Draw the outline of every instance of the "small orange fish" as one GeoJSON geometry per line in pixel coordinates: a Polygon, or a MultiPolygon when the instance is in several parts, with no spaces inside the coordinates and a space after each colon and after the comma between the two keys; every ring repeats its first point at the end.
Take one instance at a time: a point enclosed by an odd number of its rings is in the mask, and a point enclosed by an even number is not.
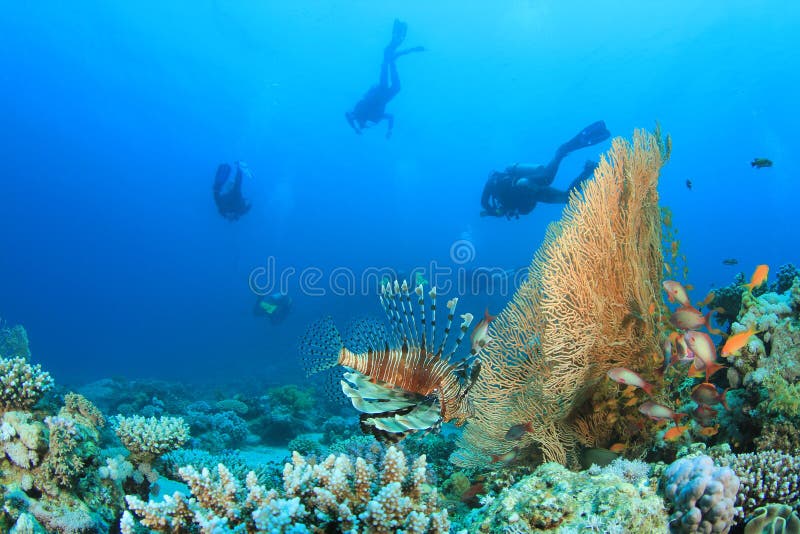
{"type": "Polygon", "coordinates": [[[615,453],[620,454],[625,451],[627,447],[626,444],[622,443],[616,443],[608,447],[610,451],[615,453]]]}
{"type": "Polygon", "coordinates": [[[668,296],[670,302],[677,302],[684,306],[690,306],[690,303],[686,288],[679,282],[671,280],[666,280],[661,284],[668,296]]]}
{"type": "Polygon", "coordinates": [[[769,268],[768,265],[762,264],[757,266],[751,278],[750,283],[744,285],[750,291],[760,286],[767,280],[769,268]]]}
{"type": "Polygon", "coordinates": [[[619,367],[609,370],[607,374],[609,378],[619,383],[640,388],[644,390],[648,395],[652,395],[653,385],[647,382],[638,374],[628,369],[619,367]]]}
{"type": "Polygon", "coordinates": [[[664,441],[677,441],[684,432],[688,431],[689,426],[675,426],[666,431],[663,437],[664,441]]]}
{"type": "Polygon", "coordinates": [[[725,367],[725,366],[713,361],[710,365],[704,365],[703,369],[698,369],[694,360],[687,372],[687,376],[691,378],[704,378],[707,380],[717,372],[725,367]]]}
{"type": "Polygon", "coordinates": [[[729,337],[721,350],[721,356],[728,357],[737,353],[746,345],[752,336],[758,333],[752,326],[745,331],[735,334],[729,337]]]}
{"type": "Polygon", "coordinates": [[[677,253],[679,245],[679,241],[672,241],[670,245],[671,252],[673,256],[673,257],[677,256],[677,253]]]}
{"type": "Polygon", "coordinates": [[[628,407],[638,403],[639,401],[640,400],[635,397],[633,397],[630,399],[625,403],[624,402],[624,406],[628,407]]]}
{"type": "Polygon", "coordinates": [[[656,306],[655,303],[651,303],[648,308],[648,315],[652,315],[654,314],[656,310],[656,306]]]}
{"type": "Polygon", "coordinates": [[[697,303],[697,308],[700,309],[707,306],[712,303],[715,297],[715,291],[711,290],[706,296],[703,301],[697,303]]]}
{"type": "Polygon", "coordinates": [[[718,433],[719,429],[718,425],[713,426],[709,427],[704,427],[700,430],[699,434],[703,436],[710,437],[715,435],[718,433]]]}
{"type": "Polygon", "coordinates": [[[690,330],[685,333],[684,337],[690,350],[694,353],[694,365],[697,370],[706,370],[707,376],[706,381],[715,372],[720,369],[717,363],[717,357],[715,345],[709,336],[704,333],[690,330]]]}

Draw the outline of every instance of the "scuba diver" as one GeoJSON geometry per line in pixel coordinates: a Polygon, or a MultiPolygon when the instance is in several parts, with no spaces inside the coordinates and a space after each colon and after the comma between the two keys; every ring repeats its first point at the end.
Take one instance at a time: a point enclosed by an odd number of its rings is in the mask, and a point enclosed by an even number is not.
{"type": "Polygon", "coordinates": [[[214,200],[220,214],[225,218],[231,221],[237,220],[251,209],[251,205],[242,195],[242,182],[243,176],[252,177],[250,170],[244,162],[236,162],[236,172],[235,176],[231,181],[231,166],[226,163],[219,164],[216,174],[213,187],[214,200]]]}
{"type": "Polygon", "coordinates": [[[349,124],[357,134],[361,134],[363,129],[376,124],[386,118],[388,125],[386,135],[387,139],[391,137],[394,121],[394,116],[385,112],[385,105],[399,93],[401,87],[396,65],[396,59],[407,54],[424,51],[424,47],[419,46],[401,50],[397,50],[404,40],[407,32],[407,24],[395,18],[393,26],[392,39],[384,50],[384,57],[381,67],[379,84],[370,88],[361,100],[357,102],[352,111],[346,112],[345,116],[349,124]]]}
{"type": "Polygon", "coordinates": [[[269,295],[265,295],[259,296],[254,306],[253,313],[257,316],[267,316],[273,325],[279,324],[285,320],[291,310],[292,300],[287,293],[280,292],[276,292],[269,295]]]}
{"type": "Polygon", "coordinates": [[[551,187],[561,162],[568,154],[576,150],[597,144],[609,138],[610,134],[603,121],[598,121],[583,129],[579,134],[559,147],[551,161],[546,165],[514,164],[502,172],[493,171],[484,187],[481,199],[482,211],[480,216],[504,216],[509,219],[530,213],[538,202],[549,203],[566,203],[572,190],[580,186],[583,181],[591,177],[598,163],[591,161],[586,162],[582,171],[572,182],[566,191],[551,187]]]}

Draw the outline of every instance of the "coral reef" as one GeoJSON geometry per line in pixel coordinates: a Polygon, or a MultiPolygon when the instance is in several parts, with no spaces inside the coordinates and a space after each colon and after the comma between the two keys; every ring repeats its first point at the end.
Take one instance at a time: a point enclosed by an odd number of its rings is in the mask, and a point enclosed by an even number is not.
{"type": "Polygon", "coordinates": [[[746,516],[753,514],[757,508],[770,504],[786,504],[800,511],[800,456],[795,456],[776,451],[761,451],[756,453],[726,454],[714,458],[717,464],[730,467],[736,474],[741,482],[736,502],[737,506],[741,507],[746,516]]]}
{"type": "Polygon", "coordinates": [[[756,509],[753,515],[747,523],[744,530],[744,534],[760,534],[764,533],[777,534],[800,534],[800,517],[794,512],[790,506],[779,504],[772,504],[756,509]]]}
{"type": "MultiPolygon", "coordinates": [[[[628,419],[642,420],[635,407],[620,403],[618,388],[606,379],[607,370],[623,366],[641,373],[649,381],[659,382],[654,354],[660,354],[660,314],[652,312],[663,307],[660,284],[664,261],[661,244],[661,224],[657,188],[660,170],[669,156],[670,142],[655,134],[636,130],[632,145],[618,138],[580,194],[572,195],[560,223],[551,226],[529,269],[529,276],[490,328],[491,342],[480,352],[483,365],[472,394],[476,415],[469,421],[452,460],[461,467],[486,466],[493,458],[504,457],[531,445],[541,448],[544,459],[577,466],[577,444],[605,447],[616,441],[633,443],[639,430],[628,419]],[[523,424],[527,431],[517,440],[505,439],[510,429],[523,424]]],[[[639,441],[644,442],[649,435],[641,435],[639,441]]]]}
{"type": "MultiPolygon", "coordinates": [[[[269,490],[258,484],[255,473],[248,473],[243,486],[224,465],[218,464],[216,477],[207,469],[199,471],[190,465],[179,470],[192,495],[191,499],[178,492],[160,502],[145,502],[135,496],[127,496],[128,506],[138,518],[138,523],[154,532],[179,532],[198,527],[205,532],[227,531],[300,532],[344,531],[356,533],[425,532],[449,532],[449,523],[446,511],[438,511],[436,489],[426,485],[427,469],[424,457],[419,458],[409,470],[402,452],[393,447],[386,452],[381,467],[379,483],[373,483],[377,474],[375,468],[359,457],[354,463],[346,456],[330,456],[321,464],[310,464],[298,453],[293,454],[292,463],[284,466],[283,491],[269,490]]],[[[123,534],[136,533],[137,521],[131,513],[126,511],[119,525],[123,534]]]]}
{"type": "Polygon", "coordinates": [[[9,326],[0,318],[0,357],[9,358],[19,358],[26,359],[30,358],[29,342],[25,328],[21,325],[9,326]]]}
{"type": "Polygon", "coordinates": [[[671,531],[678,533],[727,533],[733,524],[736,513],[735,502],[740,483],[739,479],[731,468],[716,466],[712,458],[704,455],[681,458],[670,465],[662,475],[661,487],[672,511],[669,521],[671,531]]]}
{"type": "Polygon", "coordinates": [[[117,415],[116,424],[116,433],[123,445],[130,451],[132,458],[145,462],[150,462],[156,457],[180,448],[189,438],[189,429],[182,417],[173,417],[147,418],[140,416],[126,417],[117,415]]]}
{"type": "Polygon", "coordinates": [[[469,532],[596,532],[619,533],[636,532],[665,533],[667,521],[663,502],[654,490],[647,476],[635,475],[626,478],[619,475],[620,471],[626,472],[629,468],[620,466],[594,469],[578,473],[573,472],[556,463],[547,463],[538,467],[534,473],[503,491],[495,498],[483,499],[487,504],[485,509],[474,511],[467,520],[469,532]]]}
{"type": "Polygon", "coordinates": [[[46,392],[53,388],[54,383],[49,373],[42,371],[40,364],[32,365],[23,357],[18,356],[10,358],[0,358],[0,411],[26,409],[30,408],[40,400],[46,392]]]}

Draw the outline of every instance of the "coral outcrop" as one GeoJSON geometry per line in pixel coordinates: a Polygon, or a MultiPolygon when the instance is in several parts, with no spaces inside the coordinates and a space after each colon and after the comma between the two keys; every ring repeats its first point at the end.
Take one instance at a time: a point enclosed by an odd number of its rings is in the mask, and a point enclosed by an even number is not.
{"type": "Polygon", "coordinates": [[[548,463],[538,467],[534,473],[501,492],[495,499],[485,499],[486,508],[473,513],[468,529],[473,533],[513,532],[517,533],[556,532],[605,532],[610,534],[634,532],[665,533],[667,521],[663,502],[651,485],[646,464],[640,463],[644,470],[632,469],[627,465],[616,465],[575,473],[556,463],[548,463]]]}
{"type": "Polygon", "coordinates": [[[20,410],[30,408],[40,400],[46,392],[53,388],[54,383],[52,377],[37,364],[31,365],[26,358],[18,357],[9,358],[0,358],[0,412],[8,410],[20,410]]]}
{"type": "Polygon", "coordinates": [[[662,489],[672,511],[669,521],[671,531],[677,533],[727,533],[735,522],[736,510],[735,502],[740,483],[739,479],[731,468],[717,466],[711,457],[704,455],[680,458],[671,464],[664,473],[661,480],[662,489]]]}
{"type": "Polygon", "coordinates": [[[180,475],[190,488],[191,497],[176,493],[159,502],[145,502],[135,496],[127,496],[128,505],[133,514],[126,512],[119,525],[123,534],[133,534],[141,524],[152,532],[180,532],[198,528],[203,532],[232,531],[294,533],[318,532],[387,533],[399,532],[418,533],[449,532],[447,513],[438,509],[438,492],[426,483],[428,473],[423,455],[409,468],[402,452],[392,446],[383,458],[378,481],[376,469],[361,458],[352,461],[346,455],[330,456],[320,464],[311,464],[296,451],[284,470],[282,491],[267,489],[258,483],[255,473],[249,472],[243,485],[223,464],[218,464],[216,477],[207,469],[200,471],[191,466],[182,467],[180,475]]]}

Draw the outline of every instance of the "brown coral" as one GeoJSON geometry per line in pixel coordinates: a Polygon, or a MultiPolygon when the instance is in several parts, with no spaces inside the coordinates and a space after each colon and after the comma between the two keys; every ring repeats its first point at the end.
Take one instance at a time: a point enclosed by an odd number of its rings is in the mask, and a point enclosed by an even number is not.
{"type": "Polygon", "coordinates": [[[612,367],[627,367],[651,377],[659,347],[658,314],[652,312],[662,306],[660,288],[663,259],[657,186],[660,169],[669,157],[669,137],[665,143],[657,132],[636,131],[631,145],[618,137],[581,193],[572,195],[560,223],[550,225],[543,244],[532,261],[527,281],[521,285],[511,302],[492,325],[492,342],[482,351],[482,371],[472,393],[476,415],[469,422],[452,460],[461,466],[484,466],[491,456],[507,453],[515,446],[537,445],[546,460],[573,464],[581,430],[592,427],[594,413],[601,412],[608,426],[618,422],[620,409],[605,375],[612,367]],[[521,443],[504,439],[511,426],[532,422],[532,430],[522,436],[521,443]]]}

